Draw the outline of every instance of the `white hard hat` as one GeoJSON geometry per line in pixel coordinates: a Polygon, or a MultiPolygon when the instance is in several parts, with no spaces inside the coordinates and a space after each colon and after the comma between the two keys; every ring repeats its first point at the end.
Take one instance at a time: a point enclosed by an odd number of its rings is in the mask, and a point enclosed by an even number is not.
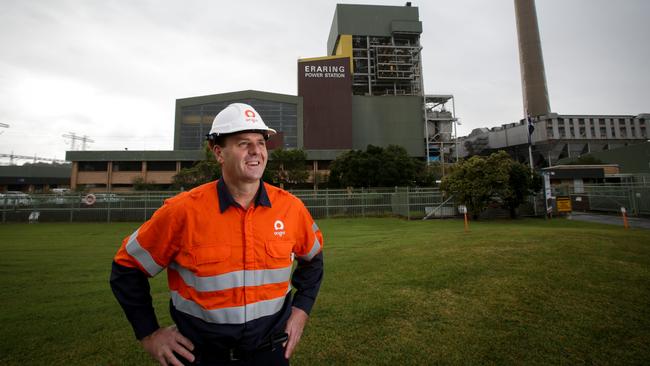
{"type": "Polygon", "coordinates": [[[257,131],[269,135],[276,134],[275,130],[268,127],[264,122],[256,110],[250,105],[242,103],[232,103],[220,112],[215,117],[210,131],[208,137],[247,131],[257,131]]]}

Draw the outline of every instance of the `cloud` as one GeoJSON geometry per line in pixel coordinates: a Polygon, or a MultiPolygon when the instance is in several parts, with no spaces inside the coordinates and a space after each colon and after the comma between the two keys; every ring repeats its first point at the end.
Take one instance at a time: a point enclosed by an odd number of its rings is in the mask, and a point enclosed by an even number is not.
{"type": "MultiPolygon", "coordinates": [[[[249,89],[296,95],[297,58],[324,56],[336,1],[299,2],[290,0],[225,2],[194,0],[180,2],[144,0],[33,1],[5,0],[0,15],[0,84],[0,122],[11,124],[0,137],[1,151],[63,157],[66,146],[61,135],[70,131],[93,138],[92,149],[172,149],[175,99],[249,89]]],[[[604,0],[536,1],[552,110],[571,114],[633,114],[650,111],[650,74],[647,66],[650,50],[647,46],[646,14],[650,13],[650,3],[643,0],[613,2],[604,0]]],[[[429,94],[455,94],[457,115],[463,122],[458,134],[466,134],[476,127],[490,127],[519,119],[523,113],[513,1],[460,0],[448,3],[416,2],[425,31],[422,36],[425,90],[429,94]]],[[[391,1],[344,1],[351,3],[402,5],[391,1]]]]}

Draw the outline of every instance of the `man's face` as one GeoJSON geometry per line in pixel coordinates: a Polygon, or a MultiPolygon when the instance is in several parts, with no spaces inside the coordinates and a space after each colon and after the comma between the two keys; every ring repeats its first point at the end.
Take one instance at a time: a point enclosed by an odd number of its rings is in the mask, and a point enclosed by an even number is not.
{"type": "Polygon", "coordinates": [[[248,183],[252,183],[260,180],[266,166],[268,154],[266,147],[266,142],[263,135],[259,133],[255,133],[243,132],[226,138],[224,147],[215,146],[213,151],[218,162],[221,164],[223,176],[229,184],[248,183]]]}

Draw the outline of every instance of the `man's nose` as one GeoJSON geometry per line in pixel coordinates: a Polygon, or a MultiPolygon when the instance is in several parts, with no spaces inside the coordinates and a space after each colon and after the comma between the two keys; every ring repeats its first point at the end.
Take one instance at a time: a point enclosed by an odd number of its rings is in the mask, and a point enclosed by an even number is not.
{"type": "Polygon", "coordinates": [[[251,144],[248,150],[249,154],[254,155],[255,155],[259,154],[262,148],[262,147],[256,144],[251,144]]]}

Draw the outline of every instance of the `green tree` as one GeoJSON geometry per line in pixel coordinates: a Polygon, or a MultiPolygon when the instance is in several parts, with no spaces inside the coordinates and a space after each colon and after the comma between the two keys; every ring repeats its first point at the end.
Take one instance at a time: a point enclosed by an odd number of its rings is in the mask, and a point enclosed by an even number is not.
{"type": "Polygon", "coordinates": [[[425,165],[420,161],[410,157],[403,147],[395,145],[390,145],[385,148],[369,145],[365,151],[351,150],[341,155],[330,164],[330,174],[329,181],[331,187],[383,187],[415,185],[421,176],[425,165]]]}
{"type": "Polygon", "coordinates": [[[204,159],[195,163],[192,167],[183,169],[172,178],[174,189],[188,190],[197,186],[218,179],[221,175],[221,169],[212,152],[206,143],[204,146],[204,159]]]}
{"type": "Polygon", "coordinates": [[[137,191],[151,191],[156,189],[155,182],[148,182],[150,183],[145,182],[144,178],[142,177],[136,177],[132,179],[133,189],[137,191]]]}
{"type": "Polygon", "coordinates": [[[466,206],[470,214],[476,219],[478,219],[479,214],[487,207],[495,193],[496,186],[501,181],[507,180],[507,176],[500,174],[489,166],[487,161],[484,157],[478,156],[474,156],[458,164],[455,170],[443,178],[440,187],[447,195],[454,195],[457,202],[466,206]]]}
{"type": "Polygon", "coordinates": [[[515,218],[517,206],[524,202],[526,196],[537,191],[541,185],[541,180],[537,174],[532,174],[526,166],[511,159],[509,155],[502,150],[487,157],[475,156],[456,164],[453,171],[442,180],[441,189],[448,195],[454,195],[457,201],[467,206],[469,213],[476,219],[483,210],[492,202],[497,202],[509,210],[511,217],[515,218]]]}
{"type": "Polygon", "coordinates": [[[282,187],[289,186],[293,186],[304,183],[309,179],[309,171],[306,167],[307,161],[307,155],[302,149],[286,149],[278,148],[271,152],[270,157],[266,171],[267,171],[273,183],[282,187]]]}
{"type": "Polygon", "coordinates": [[[416,160],[419,166],[418,170],[419,172],[416,178],[416,185],[423,187],[433,187],[437,185],[436,181],[442,179],[441,168],[441,164],[438,162],[433,162],[428,165],[423,161],[419,160],[416,160]]]}
{"type": "Polygon", "coordinates": [[[522,204],[528,196],[535,193],[541,189],[542,180],[539,174],[530,171],[529,167],[510,158],[508,154],[500,150],[499,152],[491,155],[488,158],[489,163],[498,165],[507,169],[508,177],[507,184],[498,187],[496,194],[504,208],[508,209],[511,218],[516,218],[517,215],[516,208],[522,204]]]}

